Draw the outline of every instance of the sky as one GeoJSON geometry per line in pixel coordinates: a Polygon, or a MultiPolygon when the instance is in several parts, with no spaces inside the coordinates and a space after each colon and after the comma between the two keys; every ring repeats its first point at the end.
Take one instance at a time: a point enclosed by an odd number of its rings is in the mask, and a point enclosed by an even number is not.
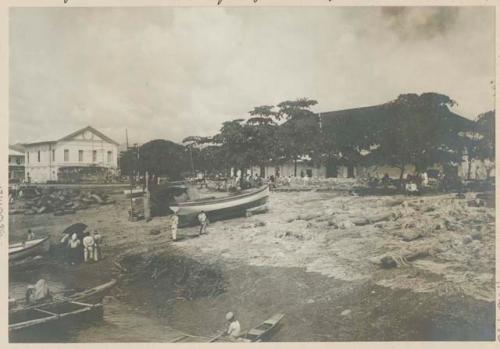
{"type": "Polygon", "coordinates": [[[339,110],[385,103],[404,93],[438,92],[448,95],[458,103],[454,111],[469,119],[494,108],[495,48],[495,16],[493,7],[405,7],[258,7],[231,8],[216,7],[102,8],[11,8],[9,16],[10,40],[9,143],[55,140],[89,124],[122,144],[127,128],[130,143],[141,143],[154,139],[166,139],[178,142],[189,135],[208,136],[217,133],[223,121],[249,117],[248,112],[258,105],[275,105],[285,100],[307,97],[317,100],[316,112],[339,110]]]}

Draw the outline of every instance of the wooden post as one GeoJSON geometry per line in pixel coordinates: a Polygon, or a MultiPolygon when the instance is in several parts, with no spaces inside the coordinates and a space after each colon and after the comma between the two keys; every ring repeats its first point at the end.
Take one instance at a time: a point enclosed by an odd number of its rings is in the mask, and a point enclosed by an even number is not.
{"type": "Polygon", "coordinates": [[[146,189],[144,197],[144,217],[146,221],[149,221],[151,219],[150,204],[150,200],[149,181],[149,175],[147,170],[145,173],[146,189]]]}

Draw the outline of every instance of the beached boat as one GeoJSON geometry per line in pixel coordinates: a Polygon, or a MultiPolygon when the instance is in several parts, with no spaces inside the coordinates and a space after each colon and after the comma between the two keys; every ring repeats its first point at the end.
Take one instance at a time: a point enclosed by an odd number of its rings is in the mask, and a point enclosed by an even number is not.
{"type": "Polygon", "coordinates": [[[218,336],[213,338],[208,342],[260,342],[265,340],[269,338],[274,332],[276,330],[279,323],[284,316],[282,313],[278,313],[248,331],[244,333],[236,339],[230,339],[225,336],[218,336]]]}
{"type": "Polygon", "coordinates": [[[103,312],[103,307],[101,303],[94,304],[72,301],[51,303],[9,312],[9,334],[10,340],[14,340],[21,339],[26,336],[33,335],[37,333],[43,333],[62,326],[71,326],[76,323],[87,320],[94,319],[102,316],[103,312]]]}
{"type": "Polygon", "coordinates": [[[26,257],[40,255],[48,252],[50,247],[50,241],[48,236],[43,238],[38,239],[30,240],[23,242],[11,244],[9,246],[9,261],[18,260],[26,258],[26,257]]]}
{"type": "MultiPolygon", "coordinates": [[[[72,294],[65,296],[54,294],[54,301],[50,301],[46,303],[47,305],[59,303],[67,301],[74,301],[94,304],[97,303],[101,303],[103,298],[107,295],[110,290],[116,285],[117,281],[115,278],[105,283],[92,288],[87,289],[82,291],[74,292],[72,294]]],[[[9,299],[9,312],[17,311],[21,309],[27,310],[28,309],[38,307],[40,306],[40,304],[27,306],[24,300],[9,299]]]]}
{"type": "Polygon", "coordinates": [[[269,188],[267,184],[255,190],[244,191],[238,194],[218,198],[204,199],[179,203],[176,203],[169,206],[171,210],[181,216],[197,215],[199,213],[203,211],[207,213],[211,219],[215,215],[222,215],[233,212],[238,211],[242,212],[246,209],[262,205],[266,202],[269,196],[269,188]]]}

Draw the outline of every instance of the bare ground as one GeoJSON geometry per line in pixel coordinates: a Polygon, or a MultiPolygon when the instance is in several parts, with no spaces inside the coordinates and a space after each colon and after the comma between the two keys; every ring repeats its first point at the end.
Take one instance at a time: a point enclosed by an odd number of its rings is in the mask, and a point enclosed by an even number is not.
{"type": "Polygon", "coordinates": [[[117,261],[127,270],[114,294],[120,301],[140,309],[161,324],[194,334],[209,336],[224,326],[224,313],[231,310],[237,313],[244,328],[254,325],[276,312],[284,312],[286,316],[281,329],[272,339],[278,341],[407,340],[492,340],[494,336],[494,281],[495,249],[494,208],[467,207],[467,199],[457,199],[453,194],[416,198],[398,197],[354,197],[334,193],[293,192],[271,194],[268,213],[247,218],[240,218],[211,224],[207,235],[195,239],[196,228],[181,229],[179,233],[183,240],[172,244],[167,228],[168,217],[156,218],[149,222],[127,222],[128,200],[117,195],[117,205],[90,208],[72,215],[58,217],[46,214],[32,216],[10,215],[10,237],[12,241],[21,239],[29,227],[39,234],[50,233],[56,242],[65,226],[81,221],[99,229],[105,239],[104,253],[107,258],[98,264],[81,266],[70,270],[65,266],[57,267],[58,272],[67,271],[75,283],[88,287],[119,272],[113,262],[117,261]],[[351,224],[360,218],[380,216],[392,212],[391,220],[359,226],[351,224]],[[385,269],[378,263],[385,254],[393,257],[400,263],[397,268],[385,269]],[[428,251],[428,256],[411,261],[399,258],[419,249],[428,251]],[[149,234],[154,228],[163,231],[157,235],[149,234]]]}

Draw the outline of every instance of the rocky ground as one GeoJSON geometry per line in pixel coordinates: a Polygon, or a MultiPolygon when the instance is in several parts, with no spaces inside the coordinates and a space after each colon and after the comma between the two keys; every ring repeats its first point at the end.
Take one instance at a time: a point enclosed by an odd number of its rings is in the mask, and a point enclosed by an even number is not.
{"type": "Polygon", "coordinates": [[[121,274],[121,282],[112,295],[161,323],[188,333],[209,336],[224,326],[223,314],[230,309],[237,313],[245,329],[278,312],[286,313],[282,328],[272,339],[278,341],[401,340],[491,340],[494,336],[495,217],[493,208],[469,206],[474,193],[461,197],[452,194],[417,197],[395,196],[353,196],[345,192],[271,192],[269,212],[247,218],[241,218],[210,224],[207,236],[196,237],[196,228],[179,229],[180,242],[171,243],[168,229],[168,217],[155,218],[149,222],[127,222],[128,200],[118,194],[110,196],[116,204],[88,208],[67,216],[54,216],[50,214],[10,216],[10,241],[21,240],[29,227],[41,235],[49,232],[56,243],[63,228],[79,221],[99,230],[105,238],[105,260],[95,265],[78,267],[68,272],[76,283],[92,285],[96,278],[104,279],[121,274]]]}

